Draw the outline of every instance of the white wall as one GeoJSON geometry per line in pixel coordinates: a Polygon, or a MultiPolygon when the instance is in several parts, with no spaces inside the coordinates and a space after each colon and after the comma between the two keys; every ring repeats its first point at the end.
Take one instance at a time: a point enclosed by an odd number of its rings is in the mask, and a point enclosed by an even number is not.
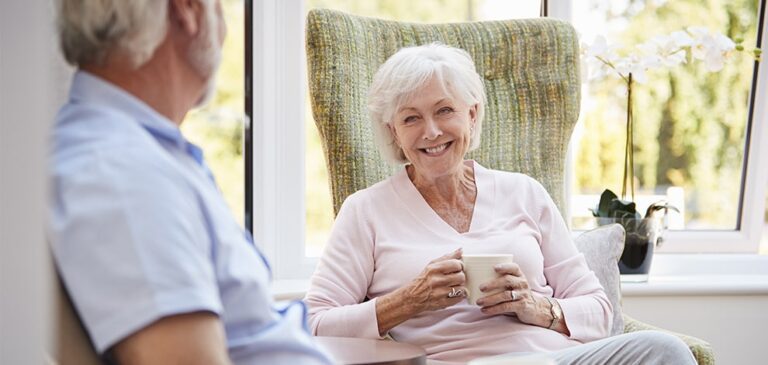
{"type": "Polygon", "coordinates": [[[766,364],[766,353],[764,331],[768,323],[768,257],[751,254],[724,254],[720,255],[706,254],[675,255],[665,254],[654,257],[649,281],[645,283],[622,283],[623,311],[636,319],[666,329],[701,338],[712,344],[718,364],[766,364]]]}
{"type": "Polygon", "coordinates": [[[623,309],[625,313],[638,320],[670,330],[697,337],[708,341],[714,347],[716,364],[765,364],[768,355],[765,338],[765,329],[768,324],[768,294],[756,295],[721,295],[714,296],[701,295],[685,296],[624,296],[623,309]]]}
{"type": "Polygon", "coordinates": [[[63,72],[54,33],[52,1],[4,0],[0,4],[0,364],[41,364],[49,351],[52,322],[50,303],[52,299],[50,261],[44,235],[46,172],[45,162],[47,131],[57,106],[61,101],[63,72]]]}

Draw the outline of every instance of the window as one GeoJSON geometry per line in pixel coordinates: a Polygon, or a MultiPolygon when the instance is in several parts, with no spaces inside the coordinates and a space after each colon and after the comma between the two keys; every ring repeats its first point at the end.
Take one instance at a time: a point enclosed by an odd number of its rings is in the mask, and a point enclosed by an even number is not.
{"type": "MultiPolygon", "coordinates": [[[[717,236],[721,241],[718,250],[728,250],[724,242],[738,240],[732,233],[742,231],[747,225],[744,207],[747,190],[748,158],[750,120],[758,120],[750,111],[757,66],[750,52],[735,52],[722,70],[708,74],[701,63],[649,71],[647,83],[634,85],[634,145],[636,200],[640,213],[654,201],[667,200],[680,209],[680,213],[671,212],[667,218],[668,236],[692,243],[703,233],[717,236]]],[[[663,35],[692,26],[702,26],[742,41],[746,48],[753,48],[758,44],[761,0],[747,0],[704,2],[684,0],[630,0],[626,1],[584,0],[571,2],[572,22],[584,41],[590,42],[598,35],[605,36],[610,42],[632,47],[658,35],[663,35]]],[[[584,85],[582,95],[582,109],[572,142],[571,216],[573,228],[582,229],[595,226],[589,209],[595,206],[603,189],[621,190],[626,110],[626,86],[616,78],[607,77],[584,85]]]]}
{"type": "Polygon", "coordinates": [[[190,113],[181,128],[185,136],[204,150],[206,161],[213,172],[217,183],[236,220],[240,223],[244,223],[245,201],[244,197],[245,185],[242,140],[243,113],[245,100],[245,94],[242,81],[244,77],[244,12],[242,0],[222,0],[222,6],[228,29],[227,37],[223,46],[221,66],[218,71],[215,97],[209,104],[190,113]]]}
{"type": "MultiPolygon", "coordinates": [[[[539,1],[463,0],[402,1],[387,1],[307,0],[303,2],[272,0],[253,1],[245,0],[246,14],[250,15],[246,28],[247,112],[245,143],[252,159],[246,164],[254,173],[249,174],[253,217],[246,216],[246,226],[252,222],[254,235],[272,261],[276,279],[301,279],[309,276],[326,240],[332,221],[332,210],[324,159],[307,100],[304,25],[307,8],[327,7],[362,15],[411,21],[437,22],[537,16],[542,5],[539,1]]],[[[728,80],[733,97],[706,90],[707,103],[686,109],[696,113],[696,122],[714,132],[685,133],[683,137],[668,138],[670,150],[704,143],[709,149],[682,163],[658,158],[670,152],[653,152],[662,129],[660,116],[670,102],[670,81],[665,76],[697,78],[696,70],[679,70],[655,76],[651,81],[667,87],[646,86],[636,124],[648,126],[636,132],[636,142],[648,149],[636,153],[643,158],[636,164],[640,185],[639,192],[650,196],[673,195],[682,187],[683,229],[667,232],[664,249],[668,251],[709,252],[755,252],[762,231],[764,202],[760,199],[744,199],[740,197],[765,196],[767,173],[756,168],[767,165],[768,148],[749,141],[768,140],[765,103],[768,78],[762,63],[756,79],[751,61],[740,61],[734,70],[714,74],[706,82],[728,80]],[[669,169],[658,162],[678,164],[669,169]],[[711,156],[715,161],[712,166],[704,162],[711,156]],[[752,93],[753,79],[759,87],[752,93]],[[719,108],[713,114],[710,103],[719,108]]],[[[705,15],[726,13],[732,28],[717,30],[743,33],[745,43],[757,44],[763,19],[763,1],[713,2],[718,7],[709,9],[693,0],[650,0],[602,1],[550,0],[544,4],[550,15],[572,20],[586,38],[597,33],[628,37],[632,40],[646,39],[637,29],[674,30],[686,25],[679,22],[681,18],[711,22],[721,18],[705,15]],[[693,9],[695,16],[655,19],[653,11],[663,7],[693,9]]],[[[623,156],[621,152],[602,152],[612,148],[609,133],[623,135],[611,117],[621,113],[615,89],[608,83],[604,86],[591,85],[583,93],[582,120],[572,142],[569,193],[574,207],[580,204],[584,211],[597,202],[588,197],[607,187],[615,188],[620,179],[615,162],[599,160],[595,163],[596,154],[623,156]]],[[[696,84],[685,89],[703,87],[696,84]]]]}

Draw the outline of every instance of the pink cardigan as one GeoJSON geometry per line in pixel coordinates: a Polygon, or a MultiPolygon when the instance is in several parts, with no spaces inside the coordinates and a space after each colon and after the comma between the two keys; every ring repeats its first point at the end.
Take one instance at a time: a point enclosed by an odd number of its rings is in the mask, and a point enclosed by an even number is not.
{"type": "Polygon", "coordinates": [[[513,352],[536,352],[557,350],[605,337],[609,332],[612,315],[612,307],[596,277],[588,268],[583,256],[575,249],[569,232],[559,212],[546,191],[539,183],[526,175],[486,169],[475,162],[475,176],[478,193],[469,232],[458,233],[432,210],[409,179],[404,169],[392,177],[350,196],[344,203],[335,222],[331,236],[313,277],[305,300],[309,307],[309,321],[314,335],[379,338],[375,307],[377,298],[407,284],[433,259],[462,247],[466,254],[511,252],[528,279],[532,291],[559,300],[571,337],[547,329],[522,323],[516,317],[484,315],[478,307],[465,301],[446,309],[422,313],[392,329],[389,333],[394,339],[424,347],[432,363],[463,363],[475,358],[513,352]]]}

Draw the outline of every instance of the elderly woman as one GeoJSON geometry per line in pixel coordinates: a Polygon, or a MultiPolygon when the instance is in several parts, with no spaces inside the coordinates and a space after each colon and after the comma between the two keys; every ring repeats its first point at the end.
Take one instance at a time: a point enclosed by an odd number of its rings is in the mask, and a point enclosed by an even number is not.
{"type": "Polygon", "coordinates": [[[431,364],[463,363],[478,357],[509,353],[545,352],[560,363],[653,363],[696,364],[691,353],[678,338],[655,332],[628,334],[605,339],[609,331],[612,308],[601,286],[573,244],[568,229],[547,192],[537,181],[523,174],[491,170],[463,157],[480,144],[485,98],[483,84],[469,55],[463,50],[437,44],[402,49],[385,62],[375,76],[369,95],[369,107],[381,152],[395,162],[406,165],[398,174],[350,196],[343,204],[306,298],[311,327],[315,335],[375,338],[386,336],[425,348],[431,364]],[[462,253],[512,253],[515,262],[494,267],[499,277],[480,286],[483,292],[504,291],[482,297],[474,303],[467,302],[462,260],[462,253]]]}

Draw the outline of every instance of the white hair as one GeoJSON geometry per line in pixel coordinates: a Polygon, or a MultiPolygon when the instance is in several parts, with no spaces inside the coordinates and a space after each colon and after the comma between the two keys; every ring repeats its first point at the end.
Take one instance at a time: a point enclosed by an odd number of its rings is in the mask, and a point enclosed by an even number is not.
{"type": "MultiPolygon", "coordinates": [[[[64,56],[68,63],[75,66],[93,63],[102,65],[110,51],[120,50],[126,54],[133,67],[139,67],[149,60],[166,35],[168,24],[169,0],[57,0],[57,6],[59,39],[64,56]]],[[[207,11],[213,11],[213,0],[200,0],[201,3],[209,5],[207,11]]]]}
{"type": "Polygon", "coordinates": [[[391,162],[400,164],[409,162],[396,142],[389,126],[397,110],[412,97],[414,93],[434,77],[452,97],[459,99],[470,106],[477,105],[476,119],[470,138],[469,152],[479,147],[486,99],[483,83],[469,54],[464,50],[437,43],[425,45],[403,48],[389,58],[379,69],[375,75],[368,96],[368,107],[372,122],[375,140],[383,157],[391,162]]]}

